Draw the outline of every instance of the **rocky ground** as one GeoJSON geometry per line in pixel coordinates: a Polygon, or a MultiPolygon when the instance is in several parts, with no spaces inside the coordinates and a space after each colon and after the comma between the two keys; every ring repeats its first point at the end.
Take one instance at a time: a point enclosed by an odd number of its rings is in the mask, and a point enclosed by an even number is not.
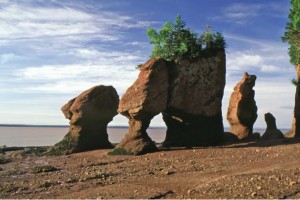
{"type": "Polygon", "coordinates": [[[271,141],[249,142],[218,147],[182,149],[175,149],[139,156],[118,156],[106,155],[111,150],[100,150],[57,157],[31,155],[22,151],[13,151],[7,152],[0,157],[0,198],[300,198],[300,142],[284,139],[271,141]]]}

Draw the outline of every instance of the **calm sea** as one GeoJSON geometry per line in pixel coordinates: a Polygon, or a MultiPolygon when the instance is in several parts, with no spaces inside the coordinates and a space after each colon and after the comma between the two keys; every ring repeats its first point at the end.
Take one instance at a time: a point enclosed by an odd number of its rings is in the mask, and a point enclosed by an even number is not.
{"type": "MultiPolygon", "coordinates": [[[[61,141],[64,136],[68,131],[68,127],[34,127],[28,126],[24,127],[8,126],[0,126],[0,146],[6,145],[7,146],[49,146],[53,145],[58,142],[61,141]]],[[[115,143],[120,142],[128,130],[128,128],[118,127],[119,128],[112,127],[108,127],[108,133],[110,142],[115,143]]],[[[161,142],[165,139],[166,129],[164,128],[149,128],[147,131],[150,137],[156,142],[161,142]]]]}
{"type": "MultiPolygon", "coordinates": [[[[49,146],[53,145],[58,142],[61,141],[64,136],[68,131],[68,127],[47,127],[15,126],[0,126],[0,146],[6,145],[7,146],[49,146]]],[[[110,142],[115,143],[120,142],[128,130],[128,128],[120,127],[108,127],[108,133],[110,142]]],[[[164,141],[166,133],[166,128],[153,128],[149,127],[147,131],[149,135],[155,142],[159,143],[164,141]]],[[[262,133],[266,130],[263,129],[258,129],[254,131],[262,133]]],[[[285,128],[283,132],[287,131],[285,128]]]]}

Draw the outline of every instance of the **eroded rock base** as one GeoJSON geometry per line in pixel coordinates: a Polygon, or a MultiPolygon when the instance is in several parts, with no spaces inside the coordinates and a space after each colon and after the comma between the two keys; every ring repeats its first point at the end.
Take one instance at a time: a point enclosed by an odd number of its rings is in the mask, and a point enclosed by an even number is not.
{"type": "Polygon", "coordinates": [[[139,155],[143,154],[157,151],[158,149],[155,144],[155,143],[148,135],[146,131],[149,126],[151,118],[146,120],[141,121],[132,119],[129,120],[129,132],[126,134],[124,139],[115,147],[114,151],[109,154],[115,154],[117,155],[122,154],[135,155],[139,155]]]}
{"type": "Polygon", "coordinates": [[[163,113],[163,120],[165,121],[167,128],[166,138],[164,142],[163,141],[163,146],[168,147],[187,147],[192,146],[196,147],[197,146],[213,146],[222,143],[223,138],[224,130],[221,113],[217,116],[212,117],[202,116],[187,116],[185,120],[180,120],[180,118],[175,118],[166,113],[163,113]]]}

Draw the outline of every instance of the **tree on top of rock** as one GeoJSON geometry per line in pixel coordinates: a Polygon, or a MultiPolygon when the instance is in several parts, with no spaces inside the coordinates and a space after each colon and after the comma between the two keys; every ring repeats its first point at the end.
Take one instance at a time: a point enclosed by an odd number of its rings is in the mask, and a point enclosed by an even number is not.
{"type": "Polygon", "coordinates": [[[290,11],[289,16],[288,15],[290,21],[287,23],[285,28],[286,30],[282,39],[284,42],[288,42],[290,46],[289,50],[290,60],[291,63],[296,66],[300,64],[300,1],[298,0],[291,0],[291,7],[290,11]]]}
{"type": "Polygon", "coordinates": [[[150,44],[154,45],[151,56],[152,57],[164,58],[165,60],[172,61],[178,61],[184,59],[188,59],[192,60],[194,58],[205,55],[209,55],[219,50],[224,50],[225,46],[225,42],[223,36],[219,33],[212,32],[212,31],[207,29],[198,39],[198,34],[193,32],[188,28],[186,28],[186,23],[182,20],[180,15],[178,15],[175,22],[169,22],[165,23],[162,29],[158,31],[152,28],[147,29],[147,34],[150,39],[150,44]]]}
{"type": "Polygon", "coordinates": [[[290,12],[288,17],[290,21],[287,23],[285,28],[286,30],[282,39],[284,42],[288,42],[289,46],[290,46],[289,50],[290,60],[291,63],[296,66],[297,76],[297,80],[293,81],[297,87],[296,91],[295,100],[294,114],[295,120],[295,136],[296,138],[300,138],[300,83],[299,85],[300,79],[300,70],[299,72],[300,66],[300,0],[291,0],[291,7],[290,12]]]}

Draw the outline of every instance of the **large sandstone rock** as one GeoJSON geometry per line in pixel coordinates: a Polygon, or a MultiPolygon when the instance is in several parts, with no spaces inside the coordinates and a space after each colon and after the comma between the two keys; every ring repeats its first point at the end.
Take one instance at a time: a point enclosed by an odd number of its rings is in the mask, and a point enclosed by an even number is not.
{"type": "Polygon", "coordinates": [[[142,154],[158,150],[155,144],[148,135],[146,131],[149,126],[151,119],[156,115],[166,109],[167,103],[169,83],[168,82],[168,77],[167,62],[162,59],[157,59],[153,58],[140,67],[140,73],[138,78],[131,87],[128,88],[126,92],[120,100],[118,112],[129,119],[129,130],[124,139],[116,146],[115,150],[122,149],[122,150],[134,155],[142,154]]]}
{"type": "Polygon", "coordinates": [[[152,118],[156,115],[162,112],[164,120],[167,126],[167,131],[166,138],[163,144],[165,146],[205,146],[218,144],[222,141],[224,132],[222,118],[221,105],[225,83],[225,75],[226,71],[225,60],[225,51],[220,51],[216,55],[208,57],[196,59],[192,61],[184,60],[179,63],[172,62],[168,62],[162,59],[151,59],[140,68],[140,73],[138,78],[133,85],[129,88],[121,99],[119,106],[118,112],[125,116],[129,119],[129,131],[121,142],[115,147],[115,152],[119,151],[126,152],[130,154],[141,154],[157,150],[156,146],[149,137],[146,131],[152,118]]]}
{"type": "Polygon", "coordinates": [[[221,108],[225,81],[226,67],[225,52],[220,50],[217,55],[204,58],[199,58],[192,61],[184,60],[179,63],[174,63],[169,66],[169,78],[170,84],[169,89],[167,109],[163,113],[163,118],[167,126],[167,131],[166,138],[163,144],[165,146],[203,146],[214,145],[220,143],[223,137],[224,132],[221,108]]]}
{"type": "Polygon", "coordinates": [[[66,118],[70,120],[70,125],[69,132],[62,141],[54,145],[54,147],[49,151],[55,154],[64,154],[84,151],[103,148],[113,148],[112,144],[108,141],[107,125],[113,118],[117,113],[119,98],[117,93],[115,89],[111,86],[107,86],[99,85],[101,86],[96,86],[82,93],[77,97],[71,100],[61,108],[66,118]]]}
{"type": "Polygon", "coordinates": [[[296,138],[300,138],[300,83],[300,64],[299,64],[295,67],[297,76],[298,82],[296,89],[295,100],[294,115],[295,121],[295,132],[294,137],[296,138]]]}
{"type": "Polygon", "coordinates": [[[255,94],[253,87],[255,86],[256,76],[245,73],[241,81],[234,87],[234,91],[231,95],[227,115],[227,119],[230,125],[230,132],[238,136],[239,139],[243,139],[253,133],[253,125],[257,118],[257,109],[256,102],[254,98],[255,94]]]}
{"type": "Polygon", "coordinates": [[[267,127],[265,132],[261,138],[264,139],[280,139],[284,138],[284,136],[282,132],[278,129],[277,130],[276,120],[274,116],[270,113],[266,113],[265,115],[265,119],[267,126],[267,127]]]}
{"type": "Polygon", "coordinates": [[[291,129],[284,134],[285,137],[288,138],[294,138],[295,134],[296,123],[296,119],[294,117],[292,121],[291,129]]]}

